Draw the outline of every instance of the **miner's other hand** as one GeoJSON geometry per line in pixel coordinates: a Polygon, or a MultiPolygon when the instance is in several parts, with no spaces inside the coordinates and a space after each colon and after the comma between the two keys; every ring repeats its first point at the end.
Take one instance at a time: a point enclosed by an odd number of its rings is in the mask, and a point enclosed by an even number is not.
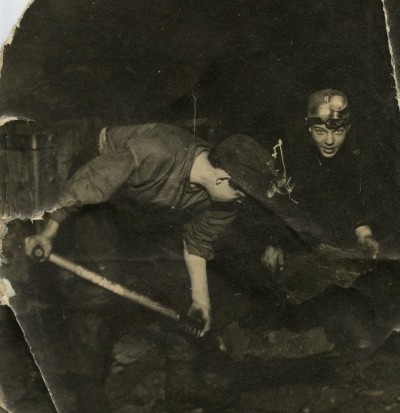
{"type": "Polygon", "coordinates": [[[203,322],[203,329],[198,332],[197,336],[202,337],[210,330],[211,324],[211,307],[209,303],[205,302],[193,301],[191,306],[188,312],[188,316],[189,316],[203,322]]]}
{"type": "Polygon", "coordinates": [[[380,250],[380,246],[378,242],[374,237],[369,235],[370,236],[360,237],[358,239],[358,243],[361,247],[363,249],[369,253],[370,255],[371,253],[372,258],[375,259],[378,257],[380,250]]]}
{"type": "Polygon", "coordinates": [[[265,250],[261,258],[262,264],[266,266],[274,274],[276,270],[283,271],[284,267],[284,254],[283,250],[279,247],[275,247],[270,245],[268,245],[265,250]]]}
{"type": "Polygon", "coordinates": [[[38,259],[34,252],[40,249],[42,253],[41,260],[47,259],[50,255],[52,251],[52,239],[42,234],[38,234],[25,238],[25,252],[29,257],[38,259]]]}

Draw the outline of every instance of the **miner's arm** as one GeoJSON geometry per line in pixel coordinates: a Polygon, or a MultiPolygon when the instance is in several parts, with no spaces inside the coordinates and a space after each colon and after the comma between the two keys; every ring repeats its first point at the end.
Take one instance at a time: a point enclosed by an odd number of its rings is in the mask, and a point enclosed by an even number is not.
{"type": "Polygon", "coordinates": [[[204,323],[203,329],[201,335],[202,336],[210,329],[211,321],[211,308],[208,288],[207,273],[207,261],[200,256],[189,253],[184,242],[184,258],[190,276],[191,286],[192,304],[187,315],[201,319],[204,323]]]}
{"type": "Polygon", "coordinates": [[[117,152],[98,156],[87,163],[74,174],[68,182],[65,188],[61,194],[57,203],[59,208],[47,217],[45,226],[42,232],[33,236],[26,238],[25,243],[26,252],[31,258],[36,247],[40,247],[44,252],[44,258],[46,258],[51,254],[53,240],[57,234],[59,226],[71,213],[86,205],[99,204],[110,199],[113,194],[127,182],[134,169],[134,165],[133,158],[130,152],[117,152]]]}

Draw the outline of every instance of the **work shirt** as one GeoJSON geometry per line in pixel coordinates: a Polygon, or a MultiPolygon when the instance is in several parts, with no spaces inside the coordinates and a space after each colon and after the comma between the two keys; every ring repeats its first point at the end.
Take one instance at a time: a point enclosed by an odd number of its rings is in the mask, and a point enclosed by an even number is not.
{"type": "Polygon", "coordinates": [[[319,230],[320,242],[350,247],[355,241],[355,230],[358,226],[371,224],[368,208],[364,199],[364,184],[359,163],[360,152],[350,141],[351,137],[346,137],[348,139],[333,158],[326,158],[322,156],[311,142],[305,143],[300,147],[291,146],[287,150],[286,155],[288,173],[295,185],[292,196],[298,203],[300,213],[305,210],[319,230]]]}
{"type": "Polygon", "coordinates": [[[68,182],[59,199],[59,205],[63,207],[52,214],[52,219],[59,222],[75,210],[86,205],[97,204],[122,196],[153,211],[185,211],[190,218],[183,226],[183,236],[188,252],[208,260],[214,256],[212,244],[221,232],[236,218],[236,205],[212,202],[206,190],[202,187],[190,184],[190,174],[195,158],[201,153],[210,149],[208,144],[182,129],[172,125],[152,123],[148,124],[107,128],[102,131],[100,138],[100,151],[101,155],[91,160],[75,173],[68,182]]]}

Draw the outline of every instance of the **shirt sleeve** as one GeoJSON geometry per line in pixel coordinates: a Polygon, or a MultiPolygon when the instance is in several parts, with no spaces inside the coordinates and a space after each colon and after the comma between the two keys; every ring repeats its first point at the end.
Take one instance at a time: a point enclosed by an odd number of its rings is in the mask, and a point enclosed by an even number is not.
{"type": "Polygon", "coordinates": [[[134,170],[134,164],[132,154],[128,151],[103,154],[91,160],[78,170],[70,179],[60,196],[57,204],[60,208],[51,215],[51,219],[60,222],[75,210],[86,205],[97,204],[104,202],[110,199],[112,195],[126,183],[134,170]]]}
{"type": "Polygon", "coordinates": [[[211,260],[214,256],[213,244],[221,233],[234,221],[237,215],[237,209],[222,209],[217,206],[213,206],[196,216],[188,223],[184,225],[183,236],[187,250],[190,254],[199,256],[207,260],[211,260]]]}

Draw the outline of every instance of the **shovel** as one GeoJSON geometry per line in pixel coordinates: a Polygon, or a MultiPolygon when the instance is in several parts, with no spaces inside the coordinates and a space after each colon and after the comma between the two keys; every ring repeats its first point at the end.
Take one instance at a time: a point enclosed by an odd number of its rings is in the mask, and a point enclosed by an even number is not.
{"type": "MultiPolygon", "coordinates": [[[[203,323],[191,317],[178,314],[175,310],[125,287],[122,285],[111,281],[105,277],[96,273],[57,254],[51,253],[48,260],[59,267],[65,269],[78,276],[94,284],[115,294],[125,298],[136,304],[162,316],[169,320],[169,324],[174,332],[192,339],[199,344],[209,350],[214,350],[222,353],[226,353],[226,348],[222,339],[210,333],[205,334],[202,338],[200,335],[203,327],[203,323]]],[[[36,260],[42,260],[44,256],[44,250],[38,245],[33,251],[33,255],[36,260]]]]}

